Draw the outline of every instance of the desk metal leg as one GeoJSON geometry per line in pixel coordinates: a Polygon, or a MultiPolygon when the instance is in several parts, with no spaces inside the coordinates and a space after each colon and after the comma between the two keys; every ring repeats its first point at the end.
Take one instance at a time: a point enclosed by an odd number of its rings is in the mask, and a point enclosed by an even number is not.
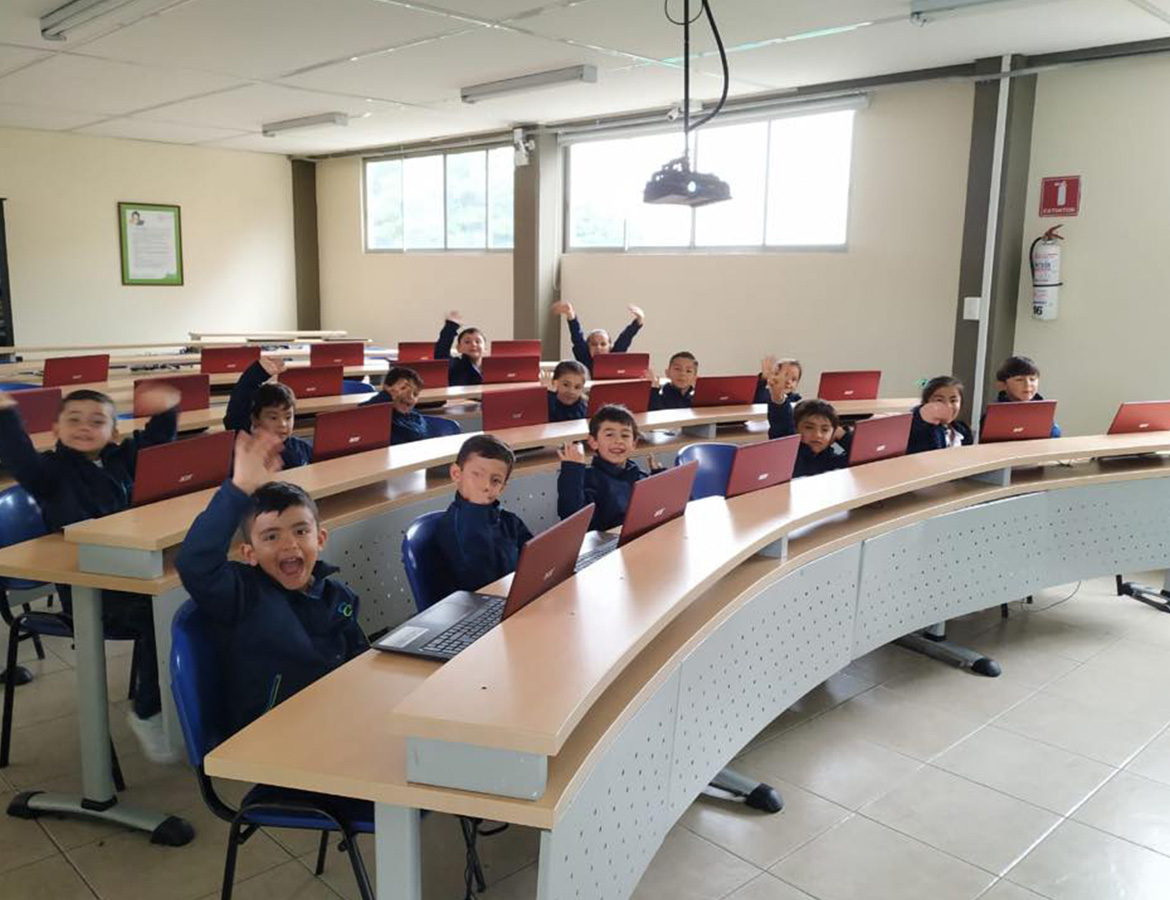
{"type": "Polygon", "coordinates": [[[45,812],[102,820],[151,833],[152,842],[176,846],[188,843],[195,836],[191,825],[180,818],[120,804],[116,794],[112,776],[104,636],[102,624],[102,596],[100,590],[74,586],[73,591],[74,640],[77,658],[78,706],[83,792],[81,796],[36,791],[20,794],[9,804],[8,813],[19,818],[34,818],[45,812]]]}
{"type": "Polygon", "coordinates": [[[158,671],[164,727],[171,749],[181,757],[184,753],[184,742],[170,685],[170,661],[172,621],[179,608],[187,599],[187,594],[181,589],[175,589],[153,598],[152,613],[157,651],[158,671]]]}
{"type": "Polygon", "coordinates": [[[376,900],[422,900],[420,817],[419,810],[376,802],[375,810],[376,900]]]}
{"type": "Polygon", "coordinates": [[[743,798],[747,806],[771,813],[779,812],[783,807],[782,798],[772,786],[747,777],[725,766],[710,783],[714,787],[743,798]]]}
{"type": "Polygon", "coordinates": [[[1170,613],[1170,568],[1165,572],[1163,586],[1160,590],[1133,582],[1124,582],[1121,575],[1116,575],[1117,595],[1122,596],[1129,596],[1160,611],[1170,613]]]}
{"type": "Polygon", "coordinates": [[[1003,672],[998,662],[978,652],[953,643],[946,639],[945,623],[938,623],[922,631],[906,635],[895,642],[900,646],[962,668],[968,668],[978,674],[995,678],[1003,672]]]}

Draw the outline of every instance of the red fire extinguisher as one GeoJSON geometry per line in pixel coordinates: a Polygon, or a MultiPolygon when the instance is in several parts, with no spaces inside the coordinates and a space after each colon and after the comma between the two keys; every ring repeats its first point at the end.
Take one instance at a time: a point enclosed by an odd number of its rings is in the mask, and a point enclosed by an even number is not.
{"type": "Polygon", "coordinates": [[[1056,320],[1058,312],[1059,289],[1062,284],[1061,277],[1061,248],[1059,242],[1065,238],[1058,233],[1062,225],[1055,225],[1047,230],[1043,235],[1032,242],[1029,251],[1029,262],[1033,287],[1032,309],[1034,318],[1042,320],[1056,320]]]}

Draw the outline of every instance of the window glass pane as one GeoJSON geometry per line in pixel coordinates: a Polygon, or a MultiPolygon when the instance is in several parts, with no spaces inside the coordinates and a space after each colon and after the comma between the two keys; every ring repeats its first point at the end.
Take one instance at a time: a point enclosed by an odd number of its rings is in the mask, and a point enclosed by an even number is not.
{"type": "Polygon", "coordinates": [[[486,245],[486,215],[487,207],[486,184],[486,151],[476,151],[446,155],[447,177],[446,195],[447,211],[447,249],[483,249],[486,245]]]}
{"type": "Polygon", "coordinates": [[[768,122],[754,122],[745,124],[701,129],[697,135],[698,151],[695,169],[706,174],[713,174],[730,184],[732,199],[696,209],[695,243],[699,246],[759,246],[763,238],[768,122]]]}
{"type": "Polygon", "coordinates": [[[366,233],[367,249],[403,249],[402,198],[402,164],[400,160],[367,161],[365,169],[366,179],[366,233]]]}
{"type": "Polygon", "coordinates": [[[606,247],[624,247],[624,212],[632,186],[623,167],[623,140],[582,143],[570,146],[569,177],[570,202],[569,246],[575,248],[606,247]]]}
{"type": "Polygon", "coordinates": [[[514,224],[514,175],[513,150],[509,147],[501,147],[488,151],[488,246],[493,249],[502,248],[511,249],[514,244],[513,228],[514,224]]]}
{"type": "Polygon", "coordinates": [[[629,247],[687,247],[691,242],[692,211],[690,207],[668,204],[646,204],[642,198],[645,185],[652,175],[666,163],[682,154],[683,140],[680,127],[679,132],[635,138],[626,141],[624,163],[630,179],[627,234],[629,247]]]}
{"type": "Polygon", "coordinates": [[[443,249],[444,243],[444,160],[442,155],[408,158],[403,163],[404,244],[406,249],[443,249]]]}
{"type": "Polygon", "coordinates": [[[771,132],[766,240],[769,245],[842,245],[846,242],[853,119],[852,110],[824,114],[778,119],[771,123],[771,132]]]}

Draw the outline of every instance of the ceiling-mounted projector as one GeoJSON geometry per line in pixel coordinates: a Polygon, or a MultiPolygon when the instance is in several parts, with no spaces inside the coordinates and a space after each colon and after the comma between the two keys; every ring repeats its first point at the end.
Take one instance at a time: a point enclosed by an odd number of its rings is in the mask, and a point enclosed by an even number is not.
{"type": "Polygon", "coordinates": [[[681,157],[667,163],[651,177],[644,190],[644,202],[654,204],[672,204],[698,207],[730,199],[731,195],[729,184],[712,174],[691,171],[687,158],[681,157]]]}

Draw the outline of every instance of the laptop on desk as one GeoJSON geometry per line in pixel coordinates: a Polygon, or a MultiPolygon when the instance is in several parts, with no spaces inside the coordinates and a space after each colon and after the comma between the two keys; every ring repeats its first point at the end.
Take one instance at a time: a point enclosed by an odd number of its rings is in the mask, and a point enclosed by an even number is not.
{"type": "Polygon", "coordinates": [[[537,386],[510,390],[486,392],[481,397],[482,431],[489,432],[510,428],[548,424],[548,391],[542,386],[537,386]]]}
{"type": "Polygon", "coordinates": [[[183,412],[193,410],[208,409],[210,405],[210,377],[207,373],[178,375],[135,379],[134,386],[133,411],[135,418],[146,414],[141,405],[141,397],[144,392],[153,388],[163,386],[172,387],[180,392],[179,410],[183,412]]]}
{"type": "Polygon", "coordinates": [[[733,459],[725,495],[727,499],[790,481],[793,475],[800,439],[797,434],[741,446],[737,450],[733,459]]]}
{"type": "Polygon", "coordinates": [[[257,346],[233,346],[231,347],[210,347],[202,349],[200,355],[200,372],[208,374],[235,373],[241,373],[261,358],[261,348],[257,346]]]}
{"type": "Polygon", "coordinates": [[[484,384],[518,384],[538,382],[540,378],[540,365],[539,355],[527,356],[499,356],[493,355],[484,357],[481,361],[481,370],[484,384]]]}
{"type": "Polygon", "coordinates": [[[51,388],[36,388],[14,391],[10,395],[17,405],[26,433],[31,434],[50,431],[57,420],[61,405],[62,389],[58,387],[51,388]]]}
{"type": "Polygon", "coordinates": [[[847,464],[851,466],[906,455],[909,435],[913,416],[908,413],[888,416],[879,416],[857,422],[854,427],[847,464]]]}
{"type": "MultiPolygon", "coordinates": [[[[435,346],[434,342],[399,342],[397,360],[398,364],[407,364],[413,362],[434,360],[434,352],[435,346]]],[[[446,363],[447,360],[440,360],[446,363]]]]}
{"type": "Polygon", "coordinates": [[[449,387],[449,362],[445,360],[420,360],[407,363],[401,363],[401,365],[414,371],[419,375],[423,382],[423,389],[444,388],[449,387]]]}
{"type": "Polygon", "coordinates": [[[706,407],[749,405],[753,403],[758,380],[755,374],[745,376],[732,376],[698,377],[691,403],[693,408],[706,407]]]}
{"type": "Polygon", "coordinates": [[[540,340],[492,340],[491,345],[491,355],[500,357],[509,356],[533,356],[540,357],[542,349],[540,340]]]}
{"type": "Polygon", "coordinates": [[[650,355],[646,353],[604,353],[593,357],[592,378],[596,380],[606,380],[636,378],[643,378],[650,366],[650,355]]]}
{"type": "Polygon", "coordinates": [[[342,395],[343,391],[343,368],[339,366],[325,366],[323,367],[308,367],[290,368],[279,375],[279,381],[290,388],[297,399],[305,399],[311,397],[342,395]]]}
{"type": "Polygon", "coordinates": [[[365,451],[383,448],[390,445],[393,406],[387,402],[363,405],[350,409],[320,414],[315,418],[312,463],[365,451]]]}
{"type": "Polygon", "coordinates": [[[92,384],[108,381],[110,354],[64,357],[52,357],[44,360],[42,387],[66,387],[79,384],[92,384]]]}
{"type": "Polygon", "coordinates": [[[135,507],[220,485],[229,476],[236,435],[234,431],[224,431],[141,449],[137,454],[136,471],[130,504],[135,507]]]}
{"type": "Polygon", "coordinates": [[[1056,401],[1050,400],[1038,401],[1029,401],[994,403],[988,406],[979,439],[981,443],[1050,438],[1056,410],[1056,401]]]}
{"type": "Polygon", "coordinates": [[[649,407],[650,393],[654,383],[647,380],[615,383],[592,383],[588,389],[587,415],[591,417],[604,405],[620,405],[626,407],[633,414],[646,413],[649,407]]]}
{"type": "Polygon", "coordinates": [[[507,597],[457,590],[405,622],[373,644],[374,649],[445,661],[452,658],[484,634],[571,576],[594,510],[592,503],[528,541],[521,550],[516,570],[507,597]]]}
{"type": "Polygon", "coordinates": [[[874,370],[859,370],[855,371],[832,371],[822,373],[816,397],[831,402],[845,400],[871,400],[877,398],[879,389],[881,372],[874,370]]]}
{"type": "Polygon", "coordinates": [[[1138,402],[1125,402],[1120,405],[1107,433],[1112,434],[1127,434],[1163,431],[1170,431],[1170,401],[1140,401],[1138,402]]]}
{"type": "Polygon", "coordinates": [[[365,365],[365,346],[363,342],[353,342],[328,341],[310,345],[310,366],[318,366],[339,365],[344,366],[359,367],[365,365]]]}

